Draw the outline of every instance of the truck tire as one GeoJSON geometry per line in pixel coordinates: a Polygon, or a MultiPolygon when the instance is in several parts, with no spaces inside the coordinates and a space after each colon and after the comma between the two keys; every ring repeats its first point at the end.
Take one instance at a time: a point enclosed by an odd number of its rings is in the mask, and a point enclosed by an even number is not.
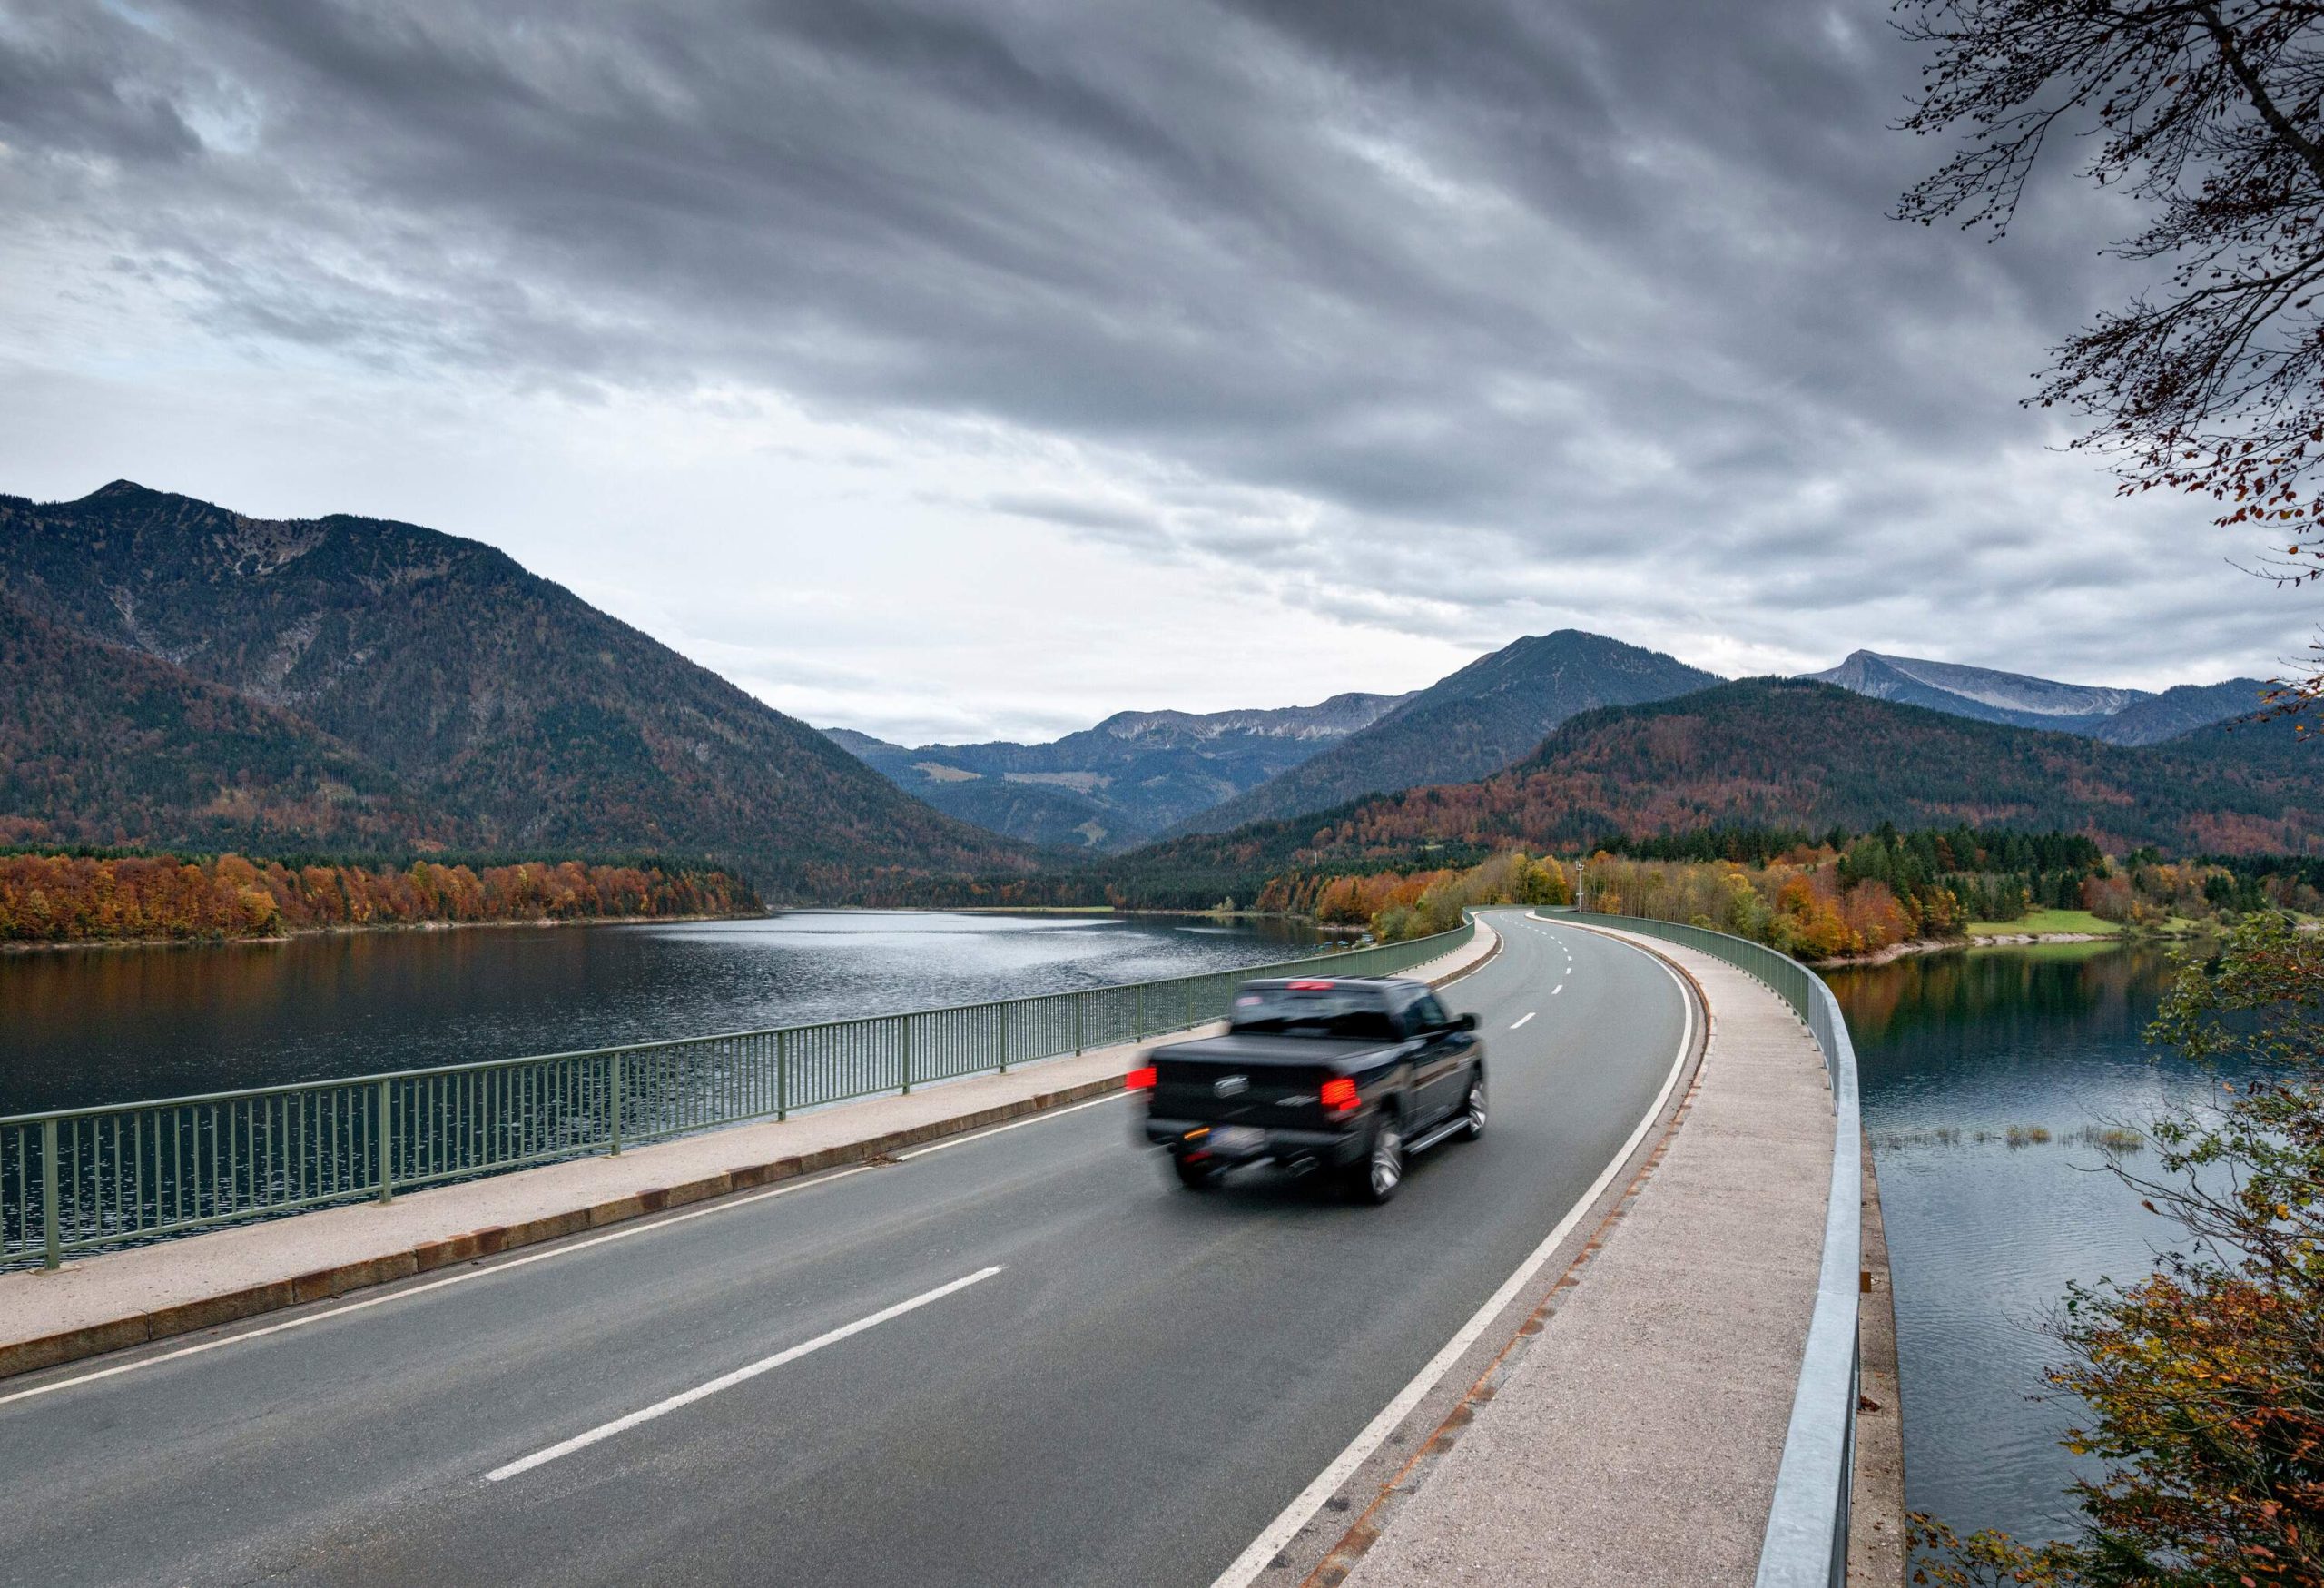
{"type": "Polygon", "coordinates": [[[1482,1138],[1486,1125],[1488,1095],[1484,1072],[1481,1064],[1472,1076],[1462,1110],[1462,1139],[1474,1141],[1482,1138]]]}
{"type": "Polygon", "coordinates": [[[1400,1116],[1384,1110],[1376,1123],[1364,1155],[1350,1167],[1349,1190],[1357,1201],[1377,1207],[1393,1199],[1403,1179],[1405,1161],[1400,1116]]]}
{"type": "Polygon", "coordinates": [[[1193,1160],[1179,1153],[1171,1153],[1169,1157],[1175,1177],[1180,1186],[1191,1190],[1204,1190],[1216,1188],[1223,1178],[1223,1171],[1216,1162],[1207,1159],[1193,1160]]]}

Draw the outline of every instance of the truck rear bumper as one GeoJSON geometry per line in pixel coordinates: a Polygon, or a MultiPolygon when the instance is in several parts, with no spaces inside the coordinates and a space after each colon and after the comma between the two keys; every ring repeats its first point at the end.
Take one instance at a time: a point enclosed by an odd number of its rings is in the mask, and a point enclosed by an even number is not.
{"type": "Polygon", "coordinates": [[[1219,1125],[1200,1121],[1149,1117],[1143,1124],[1143,1136],[1149,1144],[1166,1147],[1182,1154],[1206,1156],[1220,1163],[1234,1164],[1270,1159],[1287,1164],[1306,1160],[1320,1166],[1339,1166],[1354,1162],[1364,1155],[1364,1139],[1360,1131],[1320,1131],[1219,1125]]]}

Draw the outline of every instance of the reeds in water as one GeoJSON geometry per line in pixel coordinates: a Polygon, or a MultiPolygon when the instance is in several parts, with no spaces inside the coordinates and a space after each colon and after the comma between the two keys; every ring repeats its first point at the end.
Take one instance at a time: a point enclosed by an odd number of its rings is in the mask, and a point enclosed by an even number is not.
{"type": "Polygon", "coordinates": [[[2001,1126],[1937,1126],[1915,1130],[1882,1132],[1876,1145],[1894,1151],[1916,1147],[2002,1146],[2014,1150],[2052,1144],[2083,1147],[2112,1154],[2142,1151],[2148,1143],[2142,1131],[2120,1126],[2090,1124],[2058,1131],[2040,1123],[2017,1122],[2001,1126]]]}

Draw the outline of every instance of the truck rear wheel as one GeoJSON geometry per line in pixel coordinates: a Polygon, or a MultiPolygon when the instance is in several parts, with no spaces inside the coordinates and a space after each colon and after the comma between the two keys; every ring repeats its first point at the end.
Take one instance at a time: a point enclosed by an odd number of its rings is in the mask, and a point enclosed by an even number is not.
{"type": "Polygon", "coordinates": [[[1403,1178],[1405,1161],[1400,1119],[1384,1112],[1375,1126],[1368,1149],[1363,1159],[1351,1166],[1350,1190],[1357,1200],[1375,1207],[1392,1200],[1403,1178]]]}

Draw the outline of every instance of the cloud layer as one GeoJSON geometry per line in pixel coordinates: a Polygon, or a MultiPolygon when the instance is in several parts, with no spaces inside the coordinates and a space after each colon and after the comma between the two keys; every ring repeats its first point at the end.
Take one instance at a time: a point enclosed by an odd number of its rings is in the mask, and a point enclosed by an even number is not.
{"type": "Polygon", "coordinates": [[[1873,4],[1410,4],[802,3],[28,4],[0,3],[0,489],[74,495],[120,473],[271,511],[395,513],[485,536],[803,714],[897,735],[1059,730],[1116,705],[1277,704],[1350,686],[1407,688],[1515,634],[1573,623],[1733,671],[1827,665],[1857,644],[2094,681],[2160,685],[2267,667],[2299,643],[2310,608],[2246,580],[2196,503],[2122,502],[2048,417],[2017,407],[2045,346],[2138,279],[2095,252],[2129,217],[2067,180],[2050,180],[2000,247],[1886,220],[1894,198],[1940,151],[1888,130],[1920,65],[1873,4]]]}

